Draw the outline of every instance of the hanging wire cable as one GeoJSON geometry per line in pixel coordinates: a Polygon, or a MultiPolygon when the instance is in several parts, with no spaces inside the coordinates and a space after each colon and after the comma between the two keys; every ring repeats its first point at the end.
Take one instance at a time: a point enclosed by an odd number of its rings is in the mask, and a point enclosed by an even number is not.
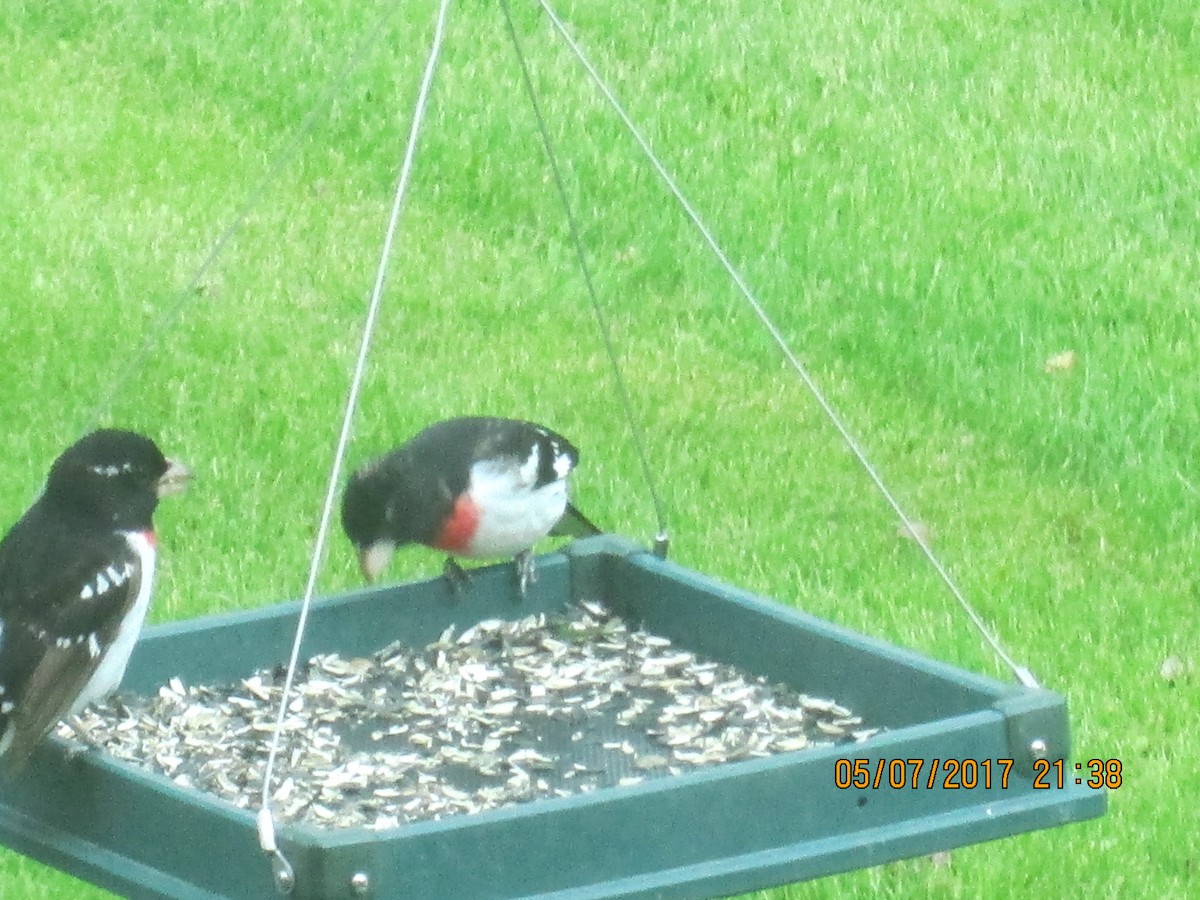
{"type": "Polygon", "coordinates": [[[146,331],[136,352],[125,357],[128,361],[98,402],[82,419],[77,433],[85,433],[94,429],[107,417],[121,392],[135,373],[154,352],[164,336],[176,323],[188,302],[198,296],[200,283],[251,212],[266,194],[267,190],[297,154],[304,140],[381,37],[386,25],[395,15],[400,5],[389,3],[372,27],[368,29],[349,55],[347,64],[327,86],[286,143],[270,157],[266,170],[253,187],[226,227],[218,236],[186,285],[171,298],[146,331]]]}
{"type": "Polygon", "coordinates": [[[608,320],[599,301],[594,285],[578,221],[574,213],[567,189],[512,17],[508,0],[501,1],[508,30],[521,71],[523,83],[535,117],[546,156],[565,214],[574,249],[601,337],[610,362],[615,385],[629,426],[636,453],[653,503],[657,526],[655,541],[655,553],[665,559],[669,542],[666,513],[648,457],[644,432],[636,415],[631,397],[619,363],[608,320]]]}
{"type": "Polygon", "coordinates": [[[842,437],[874,484],[916,542],[931,565],[993,651],[1009,668],[1020,682],[1029,687],[1040,687],[1030,669],[1016,663],[1005,651],[936,556],[924,535],[903,509],[840,416],[825,396],[807,369],[792,351],[786,340],[716,240],[712,233],[632,120],[611,89],[592,64],[547,0],[539,0],[539,4],[574,55],[638,144],[651,164],[713,252],[761,323],[842,437]]]}
{"type": "Polygon", "coordinates": [[[390,256],[412,169],[416,147],[438,58],[440,54],[450,0],[441,0],[430,50],[420,86],[375,279],[330,475],[301,606],[264,774],[258,823],[260,845],[265,853],[272,855],[275,861],[277,882],[290,884],[294,877],[289,866],[276,845],[270,803],[273,774],[304,633],[329,530],[359,394],[364,377],[371,340],[378,314],[390,256]]]}

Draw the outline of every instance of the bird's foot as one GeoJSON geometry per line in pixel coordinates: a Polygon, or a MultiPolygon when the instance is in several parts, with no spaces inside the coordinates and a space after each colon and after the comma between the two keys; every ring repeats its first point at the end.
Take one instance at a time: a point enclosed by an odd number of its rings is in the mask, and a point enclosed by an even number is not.
{"type": "Polygon", "coordinates": [[[456,596],[466,589],[471,583],[471,575],[451,557],[447,557],[443,570],[446,579],[452,594],[456,596]]]}
{"type": "Polygon", "coordinates": [[[529,585],[537,582],[537,567],[531,550],[526,550],[516,555],[514,560],[518,582],[519,595],[523,598],[526,594],[529,585]]]}
{"type": "Polygon", "coordinates": [[[93,737],[78,716],[71,716],[61,721],[71,730],[73,741],[67,747],[65,753],[67,760],[72,761],[90,751],[100,749],[103,745],[93,737]]]}

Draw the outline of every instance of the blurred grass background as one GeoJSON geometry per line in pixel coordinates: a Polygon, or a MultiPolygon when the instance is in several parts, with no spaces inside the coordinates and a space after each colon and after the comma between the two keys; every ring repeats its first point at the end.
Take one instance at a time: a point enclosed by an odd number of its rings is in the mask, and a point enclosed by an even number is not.
{"type": "MultiPolygon", "coordinates": [[[[1187,897],[1200,862],[1191,796],[1197,793],[1197,467],[1200,124],[1200,13],[1172,0],[1102,0],[1050,7],[1021,0],[986,2],[623,3],[563,2],[560,11],[905,505],[1014,655],[1070,700],[1076,757],[1121,758],[1126,778],[1103,820],[955,851],[948,866],[921,859],[762,893],[762,897],[1077,895],[1187,897]]],[[[13,522],[119,375],[133,373],[102,421],[142,429],[198,471],[193,491],[158,514],[164,560],[152,616],[159,621],[272,603],[300,593],[433,15],[434,3],[141,2],[6,3],[0,21],[0,329],[7,363],[0,386],[0,521],[13,522]],[[352,56],[359,60],[199,285],[179,293],[352,56]],[[142,340],[165,316],[169,324],[145,359],[142,340]]],[[[671,516],[675,561],[958,666],[1004,677],[816,407],[532,3],[513,10],[585,233],[588,250],[671,516]]],[[[349,463],[354,466],[442,416],[480,412],[544,420],[584,449],[574,493],[580,506],[611,529],[649,540],[655,526],[498,4],[461,1],[453,12],[394,259],[349,463]]],[[[0,858],[0,895],[18,897],[105,896],[7,851],[0,858]]],[[[337,536],[320,584],[324,593],[354,585],[353,555],[337,536]]],[[[395,578],[436,573],[438,556],[411,550],[392,565],[395,578]]]]}

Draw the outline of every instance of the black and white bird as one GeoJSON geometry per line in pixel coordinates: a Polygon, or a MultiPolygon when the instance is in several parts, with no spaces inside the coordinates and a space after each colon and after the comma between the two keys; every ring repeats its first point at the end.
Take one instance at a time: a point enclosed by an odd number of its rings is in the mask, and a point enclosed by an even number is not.
{"type": "Polygon", "coordinates": [[[401,446],[361,467],[349,479],[342,502],[342,526],[358,553],[361,571],[368,582],[376,580],[397,548],[413,542],[448,552],[445,571],[453,589],[461,586],[467,576],[452,557],[480,558],[514,556],[521,595],[536,575],[530,547],[546,535],[583,536],[600,533],[568,500],[568,478],[578,463],[579,453],[567,439],[535,423],[492,417],[461,417],[434,423],[401,446]]]}
{"type": "Polygon", "coordinates": [[[123,676],[149,606],[156,558],[156,539],[151,519],[160,498],[183,489],[189,476],[187,468],[166,458],[152,440],[130,431],[106,429],[89,433],[62,453],[52,465],[42,494],[0,542],[0,761],[9,772],[19,769],[45,734],[58,722],[115,690],[123,676]]]}

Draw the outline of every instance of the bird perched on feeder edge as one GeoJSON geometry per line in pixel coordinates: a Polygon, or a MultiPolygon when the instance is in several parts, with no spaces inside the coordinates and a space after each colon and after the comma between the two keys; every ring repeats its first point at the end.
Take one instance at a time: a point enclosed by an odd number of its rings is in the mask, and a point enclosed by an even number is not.
{"type": "Polygon", "coordinates": [[[20,769],[43,736],[58,722],[115,690],[121,681],[150,603],[157,545],[151,518],[161,497],[183,490],[189,475],[187,468],[166,458],[152,440],[134,432],[104,428],[83,437],[54,460],[41,495],[0,542],[0,760],[9,773],[20,769]]]}
{"type": "Polygon", "coordinates": [[[376,580],[398,547],[414,542],[448,552],[444,573],[455,591],[468,579],[453,556],[474,558],[514,556],[521,596],[536,575],[530,547],[548,534],[581,537],[601,532],[568,501],[568,477],[577,465],[579,452],[567,439],[545,427],[525,421],[491,417],[459,417],[435,423],[398,448],[365,464],[350,477],[342,501],[342,525],[359,556],[361,570],[368,583],[376,580]]]}

